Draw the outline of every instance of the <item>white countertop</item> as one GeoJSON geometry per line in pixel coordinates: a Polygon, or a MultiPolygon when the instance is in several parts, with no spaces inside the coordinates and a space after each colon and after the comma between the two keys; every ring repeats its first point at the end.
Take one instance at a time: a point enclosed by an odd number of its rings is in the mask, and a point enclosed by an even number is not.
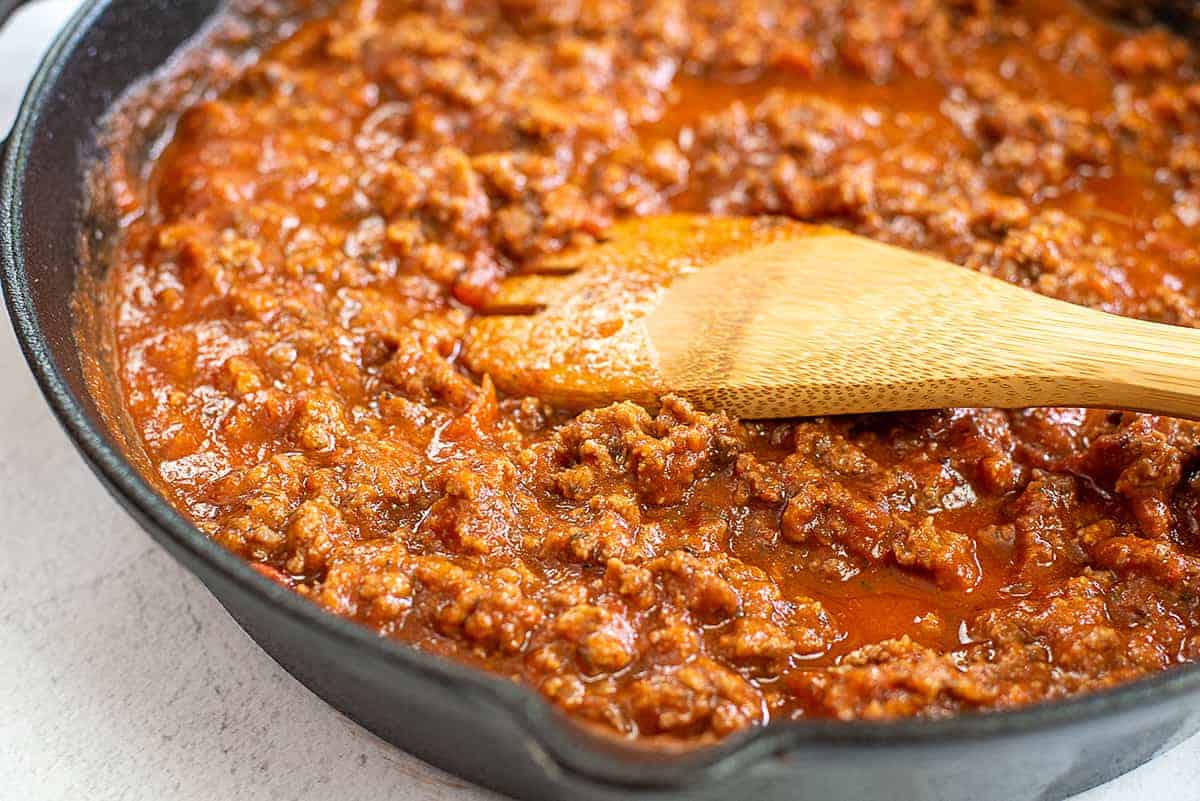
{"type": "MultiPolygon", "coordinates": [[[[5,319],[0,330],[0,529],[8,554],[0,568],[0,799],[178,801],[322,799],[397,799],[401,801],[480,801],[497,798],[430,767],[373,737],[317,699],[260,651],[198,582],[155,545],[101,488],[51,416],[26,367],[5,319]]],[[[44,0],[19,13],[0,38],[0,130],[6,130],[34,61],[79,0],[44,0]]],[[[1200,740],[1199,736],[1141,768],[1074,801],[1127,801],[1168,797],[1180,801],[1200,799],[1200,740]]]]}

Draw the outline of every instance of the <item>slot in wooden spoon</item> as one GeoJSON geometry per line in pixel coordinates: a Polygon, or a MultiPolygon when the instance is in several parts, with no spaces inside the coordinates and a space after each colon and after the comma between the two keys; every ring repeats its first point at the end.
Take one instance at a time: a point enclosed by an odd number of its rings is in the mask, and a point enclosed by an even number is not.
{"type": "Polygon", "coordinates": [[[651,406],[665,393],[676,393],[707,409],[719,408],[739,417],[766,418],[954,407],[1085,406],[1136,410],[1200,418],[1200,331],[1128,319],[1054,300],[947,262],[832,229],[770,218],[730,218],[676,215],[625,222],[613,227],[607,242],[554,259],[567,274],[540,266],[505,283],[472,323],[463,353],[467,364],[509,393],[534,395],[575,410],[626,399],[651,406]]]}

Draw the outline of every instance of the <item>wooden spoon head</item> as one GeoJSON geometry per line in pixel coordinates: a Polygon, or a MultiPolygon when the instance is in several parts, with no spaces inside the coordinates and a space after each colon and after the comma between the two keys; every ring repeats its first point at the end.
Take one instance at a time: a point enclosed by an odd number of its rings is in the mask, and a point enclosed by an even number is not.
{"type": "Polygon", "coordinates": [[[779,218],[714,217],[695,215],[669,215],[621,222],[613,226],[602,243],[549,258],[505,282],[473,321],[465,339],[463,358],[470,370],[490,375],[497,386],[508,394],[536,396],[563,408],[580,409],[628,399],[651,407],[672,387],[663,380],[656,351],[648,339],[644,319],[675,279],[696,272],[717,261],[778,241],[830,231],[779,218]]]}

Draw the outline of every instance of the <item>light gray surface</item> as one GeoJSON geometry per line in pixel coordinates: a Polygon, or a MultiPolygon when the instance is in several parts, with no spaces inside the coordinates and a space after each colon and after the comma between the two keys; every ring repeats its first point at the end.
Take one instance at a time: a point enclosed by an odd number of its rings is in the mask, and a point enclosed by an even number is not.
{"type": "MultiPolygon", "coordinates": [[[[165,800],[393,799],[399,801],[481,801],[497,797],[469,787],[382,743],[316,699],[257,648],[192,576],[172,562],[104,493],[49,414],[23,362],[6,320],[0,332],[0,530],[7,552],[0,566],[0,801],[165,800]]],[[[33,61],[78,0],[46,0],[21,13],[0,39],[0,126],[6,129],[33,61]]],[[[1126,801],[1161,798],[1200,800],[1200,738],[1195,738],[1154,762],[1075,801],[1126,801]]]]}

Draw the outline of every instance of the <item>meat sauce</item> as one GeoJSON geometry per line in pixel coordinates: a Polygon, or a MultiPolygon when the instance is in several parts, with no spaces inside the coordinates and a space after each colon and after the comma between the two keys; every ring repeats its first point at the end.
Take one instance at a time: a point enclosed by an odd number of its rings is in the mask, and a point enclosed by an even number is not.
{"type": "Polygon", "coordinates": [[[260,56],[224,91],[190,107],[147,175],[120,175],[121,235],[107,278],[122,400],[162,486],[201,530],[317,604],[399,640],[525,682],[571,715],[622,736],[701,742],[774,719],[930,717],[1019,706],[1103,688],[1200,658],[1200,428],[1190,422],[1116,411],[1069,409],[965,409],[764,423],[734,420],[667,397],[655,411],[624,403],[571,415],[532,397],[505,397],[459,362],[461,339],[475,307],[502,278],[535,257],[595,242],[615,220],[674,211],[779,216],[828,224],[948,259],[1053,297],[1123,315],[1194,327],[1200,314],[1200,76],[1190,47],[1163,31],[1118,31],[1070,3],[969,0],[573,0],[349,1],[260,56]]]}

